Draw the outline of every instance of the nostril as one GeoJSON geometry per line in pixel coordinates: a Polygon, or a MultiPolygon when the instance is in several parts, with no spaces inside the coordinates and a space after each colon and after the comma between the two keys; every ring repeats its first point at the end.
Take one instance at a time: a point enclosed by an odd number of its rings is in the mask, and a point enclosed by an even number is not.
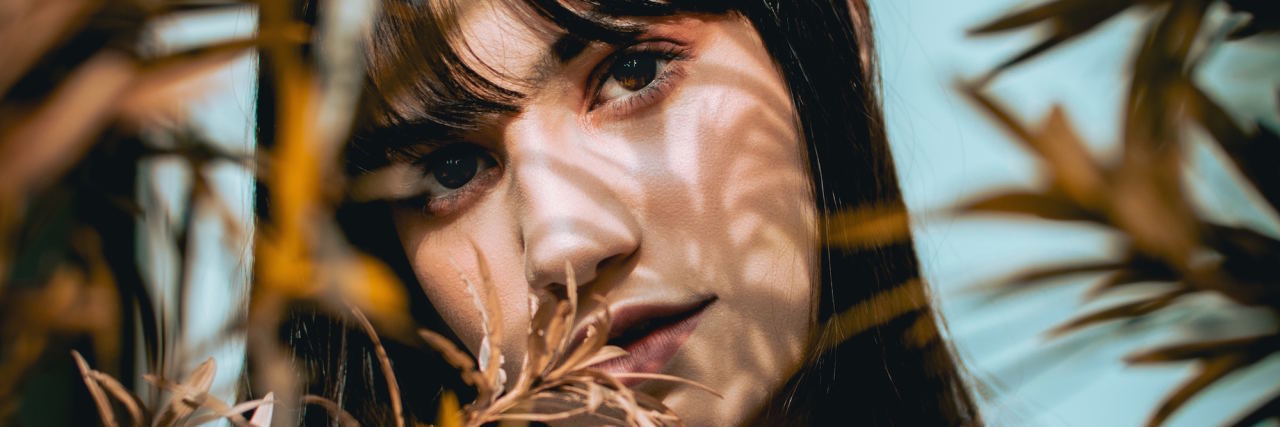
{"type": "Polygon", "coordinates": [[[621,253],[607,257],[598,262],[595,267],[596,276],[607,274],[611,271],[616,270],[621,266],[629,262],[634,252],[628,253],[621,253]]]}

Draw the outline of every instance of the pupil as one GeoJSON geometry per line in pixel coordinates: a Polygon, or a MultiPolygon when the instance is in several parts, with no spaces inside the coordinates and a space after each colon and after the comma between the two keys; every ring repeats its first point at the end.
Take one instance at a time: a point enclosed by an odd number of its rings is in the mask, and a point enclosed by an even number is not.
{"type": "Polygon", "coordinates": [[[442,161],[440,165],[433,170],[434,176],[439,183],[445,187],[451,189],[456,189],[461,187],[467,183],[474,177],[477,167],[477,157],[473,155],[465,155],[457,157],[451,157],[442,161]]]}
{"type": "Polygon", "coordinates": [[[612,71],[613,76],[622,87],[630,91],[637,91],[645,87],[649,84],[656,78],[657,70],[657,59],[650,56],[644,57],[633,57],[617,63],[612,71]]]}

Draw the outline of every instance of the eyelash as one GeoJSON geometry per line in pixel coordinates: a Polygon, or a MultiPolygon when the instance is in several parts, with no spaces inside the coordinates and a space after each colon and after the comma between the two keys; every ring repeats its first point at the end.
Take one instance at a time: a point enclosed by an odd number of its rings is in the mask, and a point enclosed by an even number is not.
{"type": "Polygon", "coordinates": [[[454,154],[475,155],[481,164],[477,165],[480,169],[462,186],[443,195],[437,195],[425,190],[420,196],[404,201],[422,210],[425,215],[433,217],[447,216],[470,204],[480,195],[491,186],[491,181],[500,176],[501,166],[494,156],[485,149],[470,143],[453,143],[433,150],[414,159],[411,163],[423,181],[435,180],[434,169],[429,165],[443,156],[454,154]]]}
{"type": "Polygon", "coordinates": [[[688,59],[688,48],[665,40],[641,42],[619,50],[597,65],[590,75],[591,96],[587,108],[588,112],[613,116],[623,116],[653,104],[663,98],[685,73],[682,62],[688,59]],[[611,100],[600,100],[601,92],[614,65],[625,57],[649,55],[668,62],[648,85],[626,96],[611,100]]]}
{"type": "MultiPolygon", "coordinates": [[[[669,41],[645,41],[617,51],[599,63],[590,75],[591,96],[587,110],[592,113],[613,116],[624,116],[660,101],[685,73],[681,62],[688,59],[688,49],[669,41]],[[600,100],[601,91],[609,79],[612,68],[623,58],[646,56],[667,62],[647,85],[627,95],[610,100],[600,100]]],[[[491,186],[491,181],[500,176],[501,166],[494,156],[482,147],[467,143],[453,143],[438,148],[409,160],[419,174],[421,180],[434,180],[434,170],[430,165],[442,156],[463,153],[482,157],[481,162],[488,166],[478,171],[468,182],[444,195],[435,195],[430,191],[425,191],[419,196],[401,202],[409,203],[422,210],[425,215],[433,217],[447,216],[467,206],[491,186]]]]}

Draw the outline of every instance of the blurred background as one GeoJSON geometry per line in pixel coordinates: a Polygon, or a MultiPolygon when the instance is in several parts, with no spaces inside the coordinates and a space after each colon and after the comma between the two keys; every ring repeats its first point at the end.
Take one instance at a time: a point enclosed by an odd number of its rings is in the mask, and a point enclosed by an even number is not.
{"type": "MultiPolygon", "coordinates": [[[[1084,260],[1100,260],[1119,255],[1117,235],[1095,226],[1004,217],[954,217],[938,214],[948,208],[999,189],[1043,187],[1035,158],[956,90],[957,79],[974,79],[1043,38],[1043,27],[991,36],[970,36],[968,31],[1012,11],[1047,2],[1002,0],[956,2],[943,0],[870,0],[878,38],[889,134],[908,206],[915,215],[916,246],[955,343],[974,376],[985,386],[984,416],[997,425],[1142,426],[1166,395],[1196,371],[1193,362],[1127,368],[1121,357],[1135,351],[1186,340],[1237,337],[1273,329],[1275,317],[1264,309],[1225,309],[1230,304],[1219,298],[1190,299],[1141,321],[1112,322],[1049,338],[1045,331],[1085,311],[1136,298],[1141,288],[1084,304],[1081,295],[1104,276],[1098,273],[1056,278],[1041,290],[993,298],[974,289],[1036,266],[1084,260]]],[[[987,88],[1026,121],[1037,122],[1059,103],[1096,156],[1114,159],[1119,153],[1125,100],[1133,59],[1146,23],[1145,14],[1130,10],[1081,37],[1007,71],[987,88]]],[[[1276,89],[1280,83],[1280,39],[1269,37],[1226,44],[1203,63],[1195,81],[1235,117],[1255,118],[1278,130],[1276,89]]],[[[1199,140],[1188,151],[1188,183],[1200,213],[1228,224],[1250,225],[1275,237],[1279,229],[1275,214],[1241,184],[1238,174],[1212,145],[1199,140]]],[[[1280,359],[1273,356],[1246,372],[1227,377],[1171,416],[1169,426],[1201,426],[1226,424],[1280,390],[1280,359]]],[[[1214,10],[1220,20],[1226,11],[1214,10]]]]}

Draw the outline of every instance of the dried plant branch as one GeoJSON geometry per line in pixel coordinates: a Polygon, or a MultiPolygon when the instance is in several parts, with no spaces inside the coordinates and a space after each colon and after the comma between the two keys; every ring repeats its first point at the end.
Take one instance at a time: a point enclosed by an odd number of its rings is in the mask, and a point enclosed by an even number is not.
{"type": "Polygon", "coordinates": [[[922,282],[917,279],[913,279],[876,294],[832,317],[822,329],[829,334],[824,340],[826,346],[833,347],[845,342],[847,339],[874,327],[885,324],[897,318],[920,310],[926,307],[929,302],[922,282]]]}
{"type": "Polygon", "coordinates": [[[344,410],[336,403],[323,397],[314,395],[304,395],[301,400],[302,403],[318,405],[325,408],[330,414],[333,419],[340,425],[344,427],[358,427],[360,424],[352,415],[344,410]]]}
{"type": "Polygon", "coordinates": [[[404,418],[399,386],[392,368],[391,362],[373,326],[360,310],[355,305],[348,305],[352,316],[356,319],[357,323],[372,341],[384,378],[387,383],[388,393],[392,403],[393,414],[398,427],[404,427],[404,418]]]}
{"type": "Polygon", "coordinates": [[[242,416],[244,412],[251,410],[255,410],[253,417],[244,424],[253,427],[269,427],[273,413],[274,397],[274,393],[268,393],[264,398],[260,399],[243,402],[235,405],[222,412],[216,412],[193,418],[185,424],[199,425],[225,418],[235,423],[234,416],[242,416]]]}
{"type": "Polygon", "coordinates": [[[103,424],[109,427],[113,427],[118,426],[111,403],[106,394],[91,373],[91,369],[81,355],[73,350],[72,355],[82,375],[82,377],[98,410],[103,424]]]}
{"type": "MultiPolygon", "coordinates": [[[[478,364],[448,339],[431,331],[420,330],[419,334],[429,345],[441,353],[450,364],[459,369],[465,382],[477,388],[477,400],[456,411],[449,393],[441,403],[441,424],[459,422],[468,426],[477,426],[500,421],[550,422],[591,416],[592,423],[639,425],[681,425],[677,416],[657,399],[635,392],[621,383],[620,378],[635,378],[688,385],[720,397],[713,389],[690,380],[663,374],[628,373],[612,374],[593,368],[597,364],[627,355],[622,348],[606,345],[611,320],[607,308],[607,300],[593,295],[599,307],[579,321],[577,313],[578,299],[576,278],[571,265],[566,263],[565,297],[554,293],[533,303],[536,309],[531,315],[527,349],[518,376],[509,388],[504,388],[504,381],[500,352],[495,346],[501,342],[493,338],[501,333],[492,315],[499,307],[488,286],[478,286],[459,270],[460,280],[467,285],[481,314],[485,335],[481,346],[478,364]],[[574,325],[581,323],[584,332],[582,342],[574,342],[574,325]],[[609,415],[611,411],[620,412],[622,419],[609,415]],[[456,414],[462,415],[460,420],[453,418],[456,414]]],[[[477,257],[482,277],[488,277],[483,260],[477,257]]]]}
{"type": "Polygon", "coordinates": [[[838,212],[826,219],[825,244],[832,246],[851,248],[872,248],[905,241],[910,235],[910,219],[904,206],[871,206],[838,212]]]}
{"type": "Polygon", "coordinates": [[[1224,356],[1210,358],[1202,362],[1199,372],[1163,400],[1146,425],[1152,427],[1162,425],[1165,420],[1195,395],[1220,379],[1234,372],[1252,365],[1259,360],[1261,355],[1243,354],[1232,354],[1224,356]]]}
{"type": "MultiPolygon", "coordinates": [[[[140,426],[144,425],[144,420],[150,418],[144,413],[145,407],[137,396],[134,395],[119,382],[114,378],[104,373],[96,371],[90,371],[91,376],[114,397],[117,401],[121,402],[128,412],[135,426],[140,426]]],[[[78,353],[73,353],[77,359],[79,365],[83,360],[78,353]]]]}

